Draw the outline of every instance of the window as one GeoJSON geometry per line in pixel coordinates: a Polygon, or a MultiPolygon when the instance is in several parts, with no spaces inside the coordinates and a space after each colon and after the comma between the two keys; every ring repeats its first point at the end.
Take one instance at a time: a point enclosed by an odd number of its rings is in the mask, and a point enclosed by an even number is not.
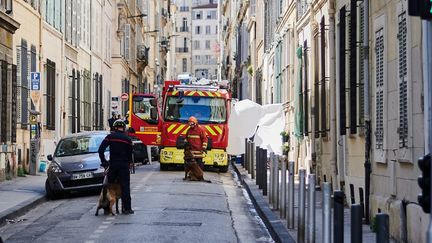
{"type": "Polygon", "coordinates": [[[351,0],[350,20],[349,35],[349,47],[350,53],[349,58],[349,66],[350,88],[349,92],[350,108],[349,110],[350,114],[350,134],[357,134],[357,4],[356,0],[351,0]]]}
{"type": "Polygon", "coordinates": [[[91,121],[91,115],[88,114],[92,114],[91,109],[91,82],[90,71],[86,70],[85,69],[82,73],[82,82],[83,90],[82,88],[83,93],[82,100],[82,106],[81,111],[82,111],[81,115],[82,123],[81,121],[82,126],[82,130],[88,131],[91,130],[92,126],[91,121]]]}
{"type": "Polygon", "coordinates": [[[376,148],[383,149],[384,147],[384,28],[379,28],[375,33],[375,51],[376,55],[375,60],[375,67],[376,71],[375,78],[376,79],[375,98],[376,123],[375,134],[376,144],[376,148]]]}
{"type": "Polygon", "coordinates": [[[74,69],[72,69],[72,71],[68,78],[69,78],[69,128],[69,132],[73,133],[77,133],[80,132],[81,125],[80,122],[80,112],[81,114],[80,107],[80,84],[80,73],[74,69]]]}
{"type": "MultiPolygon", "coordinates": [[[[359,81],[358,100],[359,104],[358,105],[359,108],[358,113],[358,123],[360,126],[364,126],[364,103],[365,99],[364,92],[364,76],[365,72],[364,67],[364,61],[366,54],[362,47],[363,47],[363,44],[360,44],[359,51],[358,50],[359,56],[359,81]]],[[[365,18],[364,5],[362,2],[359,7],[359,11],[358,12],[360,16],[359,17],[359,43],[362,43],[364,38],[365,30],[365,26],[364,22],[365,18]]]]}
{"type": "Polygon", "coordinates": [[[211,56],[209,55],[205,55],[205,64],[211,64],[211,56]]]}
{"type": "Polygon", "coordinates": [[[17,80],[16,75],[17,67],[7,62],[8,61],[0,60],[0,73],[1,77],[0,82],[0,120],[2,121],[0,125],[0,143],[16,142],[16,125],[17,119],[16,109],[17,99],[16,95],[11,94],[16,94],[17,90],[17,80]]]}
{"type": "Polygon", "coordinates": [[[206,26],[206,33],[207,35],[211,34],[211,26],[206,26]]]}
{"type": "Polygon", "coordinates": [[[206,124],[211,123],[216,124],[225,122],[227,117],[226,116],[225,100],[221,98],[207,97],[189,96],[185,96],[181,103],[178,102],[178,97],[171,96],[167,98],[166,106],[165,121],[175,121],[186,122],[191,115],[196,117],[200,123],[206,124]]]}
{"type": "Polygon", "coordinates": [[[29,74],[30,70],[29,65],[29,61],[27,41],[23,39],[21,41],[21,46],[18,46],[17,51],[17,66],[18,81],[17,86],[18,84],[17,90],[18,90],[17,94],[19,101],[17,105],[18,114],[17,115],[17,122],[21,124],[21,129],[27,129],[28,123],[29,97],[29,74]]]}
{"type": "Polygon", "coordinates": [[[207,19],[216,19],[217,18],[216,14],[217,12],[213,10],[209,11],[207,13],[207,19]]]}
{"type": "Polygon", "coordinates": [[[194,64],[201,64],[201,56],[197,55],[195,55],[194,58],[194,64]]]}
{"type": "Polygon", "coordinates": [[[345,135],[346,133],[346,75],[346,71],[344,67],[346,66],[346,52],[345,54],[346,48],[346,10],[344,6],[340,11],[339,34],[339,66],[342,68],[339,68],[339,115],[340,135],[345,135]]]}
{"type": "Polygon", "coordinates": [[[194,48],[195,50],[199,50],[200,48],[200,41],[199,40],[195,40],[194,43],[194,48]]]}
{"type": "Polygon", "coordinates": [[[408,147],[408,98],[408,81],[407,48],[407,19],[406,12],[402,12],[398,17],[398,52],[399,66],[398,70],[399,84],[399,127],[398,131],[399,135],[399,147],[408,147]]]}
{"type": "Polygon", "coordinates": [[[207,50],[211,48],[211,41],[210,40],[206,40],[205,43],[205,49],[207,49],[207,50]]]}
{"type": "Polygon", "coordinates": [[[186,48],[187,48],[187,38],[184,38],[183,41],[183,47],[186,48]]]}
{"type": "Polygon", "coordinates": [[[200,34],[201,33],[201,29],[200,26],[196,26],[195,34],[196,32],[196,34],[200,34]]]}
{"type": "Polygon", "coordinates": [[[308,91],[309,93],[308,82],[308,46],[307,41],[304,41],[303,54],[303,67],[304,65],[303,74],[303,120],[303,134],[308,137],[309,127],[309,98],[308,91]]]}
{"type": "Polygon", "coordinates": [[[67,8],[66,7],[65,5],[66,1],[58,0],[47,0],[43,1],[44,16],[44,20],[49,24],[56,29],[61,32],[64,32],[64,18],[65,18],[63,9],[67,8]]]}
{"type": "Polygon", "coordinates": [[[194,15],[196,20],[200,20],[202,16],[202,11],[195,11],[195,15],[194,15]]]}
{"type": "Polygon", "coordinates": [[[320,132],[323,138],[326,136],[327,126],[327,90],[326,88],[328,80],[328,77],[326,77],[326,67],[325,62],[326,64],[325,35],[325,29],[326,29],[324,16],[323,16],[320,26],[321,30],[320,35],[321,33],[320,40],[320,51],[321,73],[321,101],[320,99],[321,105],[321,125],[320,132]]]}
{"type": "Polygon", "coordinates": [[[46,99],[46,126],[48,130],[55,130],[55,116],[56,112],[55,107],[55,95],[56,85],[55,87],[56,81],[56,64],[48,59],[45,67],[46,73],[46,79],[47,83],[46,88],[46,95],[45,93],[46,99]]]}
{"type": "Polygon", "coordinates": [[[94,130],[102,130],[103,128],[103,118],[102,101],[103,97],[102,90],[102,75],[95,73],[94,76],[93,80],[94,84],[94,106],[93,112],[94,116],[94,120],[93,126],[94,130]]]}
{"type": "Polygon", "coordinates": [[[187,72],[187,60],[188,59],[184,58],[182,60],[182,70],[183,72],[187,72]]]}

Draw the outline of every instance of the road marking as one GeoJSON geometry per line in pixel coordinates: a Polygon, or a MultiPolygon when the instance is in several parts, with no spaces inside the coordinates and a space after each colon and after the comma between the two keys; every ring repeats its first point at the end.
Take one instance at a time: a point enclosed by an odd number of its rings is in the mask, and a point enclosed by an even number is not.
{"type": "Polygon", "coordinates": [[[107,220],[114,220],[116,218],[114,217],[107,217],[106,221],[107,220]]]}
{"type": "Polygon", "coordinates": [[[90,238],[98,238],[101,236],[98,234],[94,234],[90,235],[90,238]]]}
{"type": "Polygon", "coordinates": [[[104,230],[97,229],[99,230],[95,230],[94,233],[100,234],[104,232],[104,230]]]}
{"type": "Polygon", "coordinates": [[[112,223],[108,221],[104,221],[104,222],[101,223],[103,224],[110,224],[112,223]]]}
{"type": "Polygon", "coordinates": [[[106,225],[103,225],[99,226],[99,229],[106,229],[110,226],[106,225]]]}
{"type": "Polygon", "coordinates": [[[88,240],[83,243],[94,243],[96,242],[92,240],[88,240]]]}

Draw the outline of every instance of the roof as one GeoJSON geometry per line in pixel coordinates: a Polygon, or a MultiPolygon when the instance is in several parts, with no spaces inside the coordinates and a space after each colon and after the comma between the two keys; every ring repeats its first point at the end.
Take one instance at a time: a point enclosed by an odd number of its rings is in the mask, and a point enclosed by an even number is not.
{"type": "Polygon", "coordinates": [[[210,3],[208,4],[202,5],[191,8],[194,9],[206,9],[213,8],[217,8],[218,4],[214,3],[210,3]]]}

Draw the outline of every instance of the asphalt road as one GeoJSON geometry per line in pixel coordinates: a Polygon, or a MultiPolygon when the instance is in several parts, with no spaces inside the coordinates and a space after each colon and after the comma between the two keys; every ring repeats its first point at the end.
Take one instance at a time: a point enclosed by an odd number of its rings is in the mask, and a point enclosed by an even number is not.
{"type": "Polygon", "coordinates": [[[127,215],[105,216],[102,209],[98,217],[94,216],[98,195],[80,194],[71,196],[58,200],[45,202],[21,217],[14,224],[10,224],[0,228],[0,234],[5,242],[144,242],[237,242],[273,242],[263,224],[257,215],[247,195],[231,171],[227,173],[205,172],[206,179],[210,179],[213,183],[183,181],[184,171],[159,171],[159,163],[154,163],[150,165],[136,167],[136,174],[131,175],[132,205],[135,211],[135,215],[127,215]]]}

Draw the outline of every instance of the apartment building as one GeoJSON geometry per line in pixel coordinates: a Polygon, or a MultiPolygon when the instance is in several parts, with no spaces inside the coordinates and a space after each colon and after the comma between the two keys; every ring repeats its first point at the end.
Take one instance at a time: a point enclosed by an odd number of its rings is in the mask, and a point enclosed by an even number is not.
{"type": "Polygon", "coordinates": [[[420,20],[407,16],[407,0],[372,1],[326,0],[258,1],[223,1],[222,9],[224,25],[222,36],[226,47],[223,61],[225,74],[234,86],[233,92],[241,99],[249,98],[261,104],[282,103],[286,114],[286,130],[290,137],[287,150],[288,158],[296,161],[296,169],[305,168],[308,172],[317,174],[318,182],[331,182],[334,190],[342,190],[346,193],[346,204],[365,203],[365,218],[372,220],[378,211],[390,214],[390,234],[393,239],[403,242],[424,242],[428,217],[417,204],[417,194],[421,191],[416,182],[420,172],[416,163],[417,158],[425,154],[423,71],[421,63],[423,54],[422,31],[420,20]],[[247,81],[242,70],[245,60],[249,62],[247,81]],[[243,57],[244,45],[242,38],[247,38],[248,54],[243,57]],[[243,24],[246,24],[248,35],[244,34],[243,24]]]}
{"type": "Polygon", "coordinates": [[[0,128],[0,143],[2,144],[2,148],[0,151],[0,181],[11,178],[16,175],[16,169],[18,165],[16,152],[18,151],[16,146],[17,142],[17,115],[16,108],[18,101],[17,97],[13,94],[18,88],[17,72],[16,65],[13,64],[14,35],[21,25],[15,18],[13,11],[13,4],[12,0],[0,2],[0,21],[1,25],[0,30],[2,34],[2,38],[0,40],[0,57],[1,63],[0,68],[1,74],[1,88],[0,97],[1,101],[0,114],[0,119],[2,122],[0,128]]]}

